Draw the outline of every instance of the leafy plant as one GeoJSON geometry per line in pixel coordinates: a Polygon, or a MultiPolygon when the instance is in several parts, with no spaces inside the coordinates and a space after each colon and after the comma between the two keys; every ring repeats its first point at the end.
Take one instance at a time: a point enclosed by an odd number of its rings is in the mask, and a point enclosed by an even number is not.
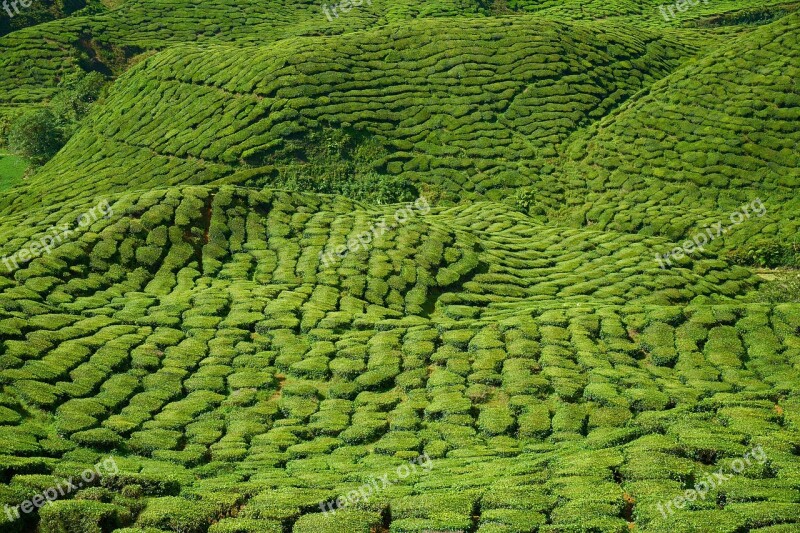
{"type": "Polygon", "coordinates": [[[531,209],[535,204],[536,198],[534,190],[529,188],[521,188],[523,189],[518,189],[515,195],[515,207],[520,211],[524,213],[529,213],[531,209]]]}
{"type": "Polygon", "coordinates": [[[37,164],[42,164],[54,156],[65,142],[65,137],[58,118],[52,110],[43,108],[26,113],[15,120],[10,129],[8,139],[9,147],[16,152],[37,164]]]}
{"type": "Polygon", "coordinates": [[[266,161],[279,167],[279,178],[270,185],[297,191],[310,191],[327,194],[340,194],[352,199],[380,204],[388,204],[412,201],[419,196],[417,189],[407,178],[384,174],[378,170],[387,153],[383,146],[363,133],[349,128],[324,127],[300,137],[288,140],[282,148],[269,156],[266,161]]]}
{"type": "Polygon", "coordinates": [[[758,293],[758,299],[764,302],[771,303],[800,302],[800,271],[787,271],[778,273],[775,278],[762,284],[758,293]]]}
{"type": "Polygon", "coordinates": [[[60,85],[60,90],[50,103],[50,107],[59,120],[66,140],[71,136],[81,120],[85,117],[93,103],[97,101],[107,83],[106,77],[96,71],[85,74],[81,72],[68,75],[60,85]]]}
{"type": "Polygon", "coordinates": [[[29,159],[35,164],[43,164],[55,155],[70,138],[88,111],[92,103],[99,98],[107,81],[100,73],[82,73],[68,75],[62,82],[59,91],[48,106],[30,111],[15,118],[9,127],[8,142],[10,149],[29,159]]]}
{"type": "Polygon", "coordinates": [[[731,261],[738,264],[763,268],[794,267],[800,267],[800,241],[786,242],[768,241],[757,244],[743,250],[733,250],[728,255],[731,261]]]}

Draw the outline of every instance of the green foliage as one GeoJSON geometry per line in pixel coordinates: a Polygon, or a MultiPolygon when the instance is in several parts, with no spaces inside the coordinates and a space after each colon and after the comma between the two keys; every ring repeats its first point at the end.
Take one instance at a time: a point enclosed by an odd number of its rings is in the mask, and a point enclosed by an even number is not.
{"type": "Polygon", "coordinates": [[[388,155],[384,147],[364,134],[348,128],[325,127],[320,131],[311,131],[305,138],[288,140],[280,149],[266,157],[259,164],[268,163],[278,168],[278,178],[268,185],[298,191],[311,191],[328,194],[339,194],[355,200],[368,201],[379,204],[407,202],[415,200],[420,194],[408,179],[378,174],[375,169],[380,161],[388,155]]]}
{"type": "Polygon", "coordinates": [[[42,507],[39,513],[41,519],[40,530],[44,533],[102,533],[126,525],[131,519],[130,514],[127,510],[115,505],[87,500],[62,500],[42,507]]]}
{"type": "Polygon", "coordinates": [[[283,533],[284,529],[282,523],[278,521],[274,521],[237,518],[224,518],[209,528],[208,533],[283,533]]]}
{"type": "Polygon", "coordinates": [[[51,99],[49,107],[58,118],[65,141],[70,138],[79,124],[87,114],[92,104],[100,98],[108,81],[106,77],[96,71],[85,74],[79,73],[68,74],[60,83],[56,95],[51,99]]]}
{"type": "Polygon", "coordinates": [[[27,7],[23,5],[18,4],[16,9],[19,11],[11,11],[14,15],[10,19],[4,11],[0,21],[0,36],[20,29],[65,17],[87,7],[86,5],[101,6],[100,2],[93,0],[86,1],[84,0],[42,0],[39,2],[33,3],[27,7]]]}
{"type": "Polygon", "coordinates": [[[160,473],[135,473],[121,472],[117,474],[104,476],[102,480],[103,486],[115,491],[124,491],[126,487],[137,487],[138,492],[145,495],[160,496],[177,495],[180,491],[181,486],[179,481],[175,477],[168,474],[160,473]]]}
{"type": "Polygon", "coordinates": [[[800,272],[796,271],[784,271],[775,274],[775,278],[767,281],[760,286],[759,293],[757,297],[760,301],[772,304],[787,302],[800,302],[800,272]]]}
{"type": "Polygon", "coordinates": [[[205,533],[214,519],[219,517],[221,510],[213,502],[194,501],[176,497],[164,497],[150,499],[137,520],[137,524],[145,528],[150,527],[187,533],[205,533]]]}
{"type": "Polygon", "coordinates": [[[80,73],[70,74],[59,83],[58,91],[47,107],[37,108],[20,115],[11,123],[8,133],[8,144],[11,150],[29,159],[36,164],[43,164],[54,156],[65,144],[88,112],[90,106],[100,95],[107,81],[103,75],[93,72],[88,74],[80,73]]]}
{"type": "Polygon", "coordinates": [[[789,242],[765,242],[754,245],[745,250],[734,250],[729,252],[728,256],[733,263],[764,268],[776,268],[784,266],[789,267],[800,267],[800,242],[795,241],[789,242]]]}
{"type": "Polygon", "coordinates": [[[517,209],[524,213],[530,213],[533,207],[537,206],[535,190],[529,189],[519,189],[515,195],[515,205],[517,209]]]}
{"type": "Polygon", "coordinates": [[[634,2],[405,0],[388,6],[364,4],[331,22],[312,3],[238,1],[152,3],[130,0],[101,15],[90,13],[0,36],[0,124],[33,109],[51,111],[65,138],[80,126],[53,161],[0,197],[0,258],[30,249],[56,227],[75,231],[0,275],[0,505],[10,509],[54,484],[114,459],[118,468],[60,501],[10,523],[0,516],[0,530],[217,533],[395,531],[585,532],[751,530],[797,528],[800,322],[792,275],[766,284],[743,265],[788,263],[797,226],[796,41],[800,19],[762,1],[762,26],[693,28],[705,18],[736,24],[752,22],[751,0],[701,4],[667,30],[651,8],[634,2]],[[751,215],[715,241],[662,269],[655,257],[745,205],[751,215]],[[751,460],[744,471],[665,521],[657,507],[738,458],[751,460]],[[105,75],[118,75],[146,49],[149,53],[104,92],[105,75]],[[103,199],[114,212],[78,224],[103,199]],[[414,216],[395,219],[403,203],[414,216]]]}
{"type": "Polygon", "coordinates": [[[52,158],[60,149],[67,142],[58,117],[51,109],[42,108],[27,112],[16,119],[10,126],[8,136],[8,144],[11,149],[37,164],[42,164],[52,158]]]}
{"type": "Polygon", "coordinates": [[[123,441],[118,434],[106,428],[96,428],[94,429],[77,432],[71,435],[70,439],[82,446],[107,450],[113,449],[120,445],[123,441]]]}
{"type": "Polygon", "coordinates": [[[380,516],[376,513],[344,510],[338,512],[332,516],[327,516],[320,513],[310,514],[302,516],[295,524],[293,530],[298,533],[369,533],[374,530],[381,522],[380,516]]]}

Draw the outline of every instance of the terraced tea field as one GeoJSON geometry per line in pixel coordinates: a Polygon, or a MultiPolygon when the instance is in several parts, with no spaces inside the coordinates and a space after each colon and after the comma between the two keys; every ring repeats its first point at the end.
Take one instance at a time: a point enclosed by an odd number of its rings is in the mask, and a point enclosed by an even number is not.
{"type": "Polygon", "coordinates": [[[660,81],[647,96],[633,102],[584,131],[566,151],[571,162],[565,164],[563,189],[571,191],[563,200],[576,205],[568,216],[578,223],[594,222],[615,230],[636,231],[649,226],[653,232],[679,238],[686,227],[708,225],[750,200],[760,197],[773,215],[725,238],[728,247],[741,246],[765,239],[797,242],[798,226],[793,214],[799,210],[800,150],[800,49],[797,44],[800,33],[800,16],[794,14],[719,49],[691,66],[660,81]],[[582,189],[584,194],[574,195],[575,189],[582,189]]]}
{"type": "Polygon", "coordinates": [[[800,15],[792,2],[708,1],[690,5],[673,20],[664,20],[655,1],[415,0],[355,4],[330,22],[314,1],[226,2],[124,0],[0,36],[0,484],[0,533],[607,533],[650,532],[791,533],[800,531],[800,227],[800,15]],[[34,145],[53,131],[24,122],[30,110],[69,109],[90,109],[64,147],[44,165],[27,169],[7,131],[26,132],[34,145]],[[94,102],[65,97],[64,82],[76,69],[103,73],[110,84],[94,102]]]}

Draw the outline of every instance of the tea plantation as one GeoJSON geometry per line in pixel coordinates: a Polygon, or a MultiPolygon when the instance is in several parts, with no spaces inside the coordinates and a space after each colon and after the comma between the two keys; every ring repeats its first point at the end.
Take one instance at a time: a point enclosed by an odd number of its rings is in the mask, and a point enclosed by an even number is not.
{"type": "Polygon", "coordinates": [[[679,238],[687,227],[701,227],[726,218],[742,204],[760,197],[771,215],[732,233],[714,245],[725,243],[727,248],[752,247],[763,241],[797,243],[799,228],[795,215],[800,207],[800,56],[800,15],[795,14],[726,45],[682,70],[658,82],[646,96],[628,104],[581,133],[565,152],[570,161],[563,166],[563,200],[573,206],[560,214],[578,224],[597,223],[600,227],[626,231],[644,231],[679,238]]]}
{"type": "Polygon", "coordinates": [[[699,1],[668,21],[650,0],[408,0],[363,2],[330,21],[312,1],[124,0],[0,36],[0,478],[0,533],[606,533],[651,532],[790,533],[800,531],[800,145],[800,5],[784,1],[699,1]],[[5,142],[6,130],[32,109],[46,109],[75,70],[102,72],[110,84],[63,148],[43,166],[30,168],[5,142]],[[700,234],[712,235],[705,247],[685,248],[700,234]]]}

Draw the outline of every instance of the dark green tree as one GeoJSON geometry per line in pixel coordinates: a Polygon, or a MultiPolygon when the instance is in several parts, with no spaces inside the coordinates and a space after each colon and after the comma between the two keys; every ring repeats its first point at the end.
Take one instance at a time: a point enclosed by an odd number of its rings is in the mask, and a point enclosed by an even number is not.
{"type": "Polygon", "coordinates": [[[16,118],[10,126],[8,137],[8,145],[10,149],[31,160],[34,164],[41,165],[54,156],[69,139],[77,128],[91,106],[101,95],[107,81],[104,76],[96,72],[88,73],[79,72],[65,77],[59,87],[59,91],[52,99],[48,107],[26,113],[16,118]]]}
{"type": "Polygon", "coordinates": [[[42,164],[54,156],[63,145],[65,141],[63,131],[56,116],[50,109],[42,108],[23,114],[12,123],[9,133],[8,143],[12,150],[29,159],[36,164],[42,164]]]}
{"type": "Polygon", "coordinates": [[[83,118],[88,112],[91,104],[99,98],[107,82],[106,77],[96,72],[85,73],[79,72],[68,76],[61,82],[59,92],[51,99],[50,107],[58,119],[65,135],[65,140],[69,138],[83,118]]]}

